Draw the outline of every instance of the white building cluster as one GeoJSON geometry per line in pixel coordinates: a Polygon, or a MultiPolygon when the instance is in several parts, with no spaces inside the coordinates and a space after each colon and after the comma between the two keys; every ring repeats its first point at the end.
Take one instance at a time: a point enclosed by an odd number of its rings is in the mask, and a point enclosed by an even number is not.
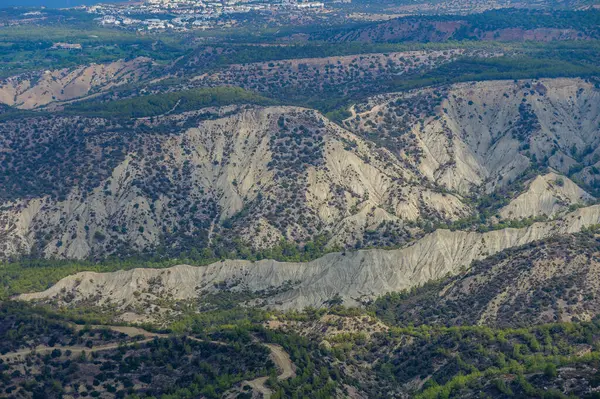
{"type": "Polygon", "coordinates": [[[114,26],[132,28],[139,30],[175,30],[204,29],[216,26],[218,18],[225,15],[254,12],[285,12],[289,13],[316,12],[325,9],[325,4],[319,1],[287,0],[278,0],[271,2],[260,0],[146,0],[141,3],[112,3],[102,4],[86,7],[87,12],[101,15],[97,19],[100,24],[106,26],[114,26]],[[143,15],[157,15],[153,18],[147,18],[135,17],[143,15]]]}

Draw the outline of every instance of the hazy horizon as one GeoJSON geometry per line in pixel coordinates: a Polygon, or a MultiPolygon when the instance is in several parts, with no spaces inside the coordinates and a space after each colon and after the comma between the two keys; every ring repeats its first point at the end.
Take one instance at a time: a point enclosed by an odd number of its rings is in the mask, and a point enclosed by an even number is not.
{"type": "Polygon", "coordinates": [[[9,7],[21,6],[28,7],[41,7],[43,6],[51,8],[65,8],[78,6],[83,5],[91,5],[101,3],[112,3],[121,2],[118,0],[6,0],[1,3],[0,8],[9,7]]]}

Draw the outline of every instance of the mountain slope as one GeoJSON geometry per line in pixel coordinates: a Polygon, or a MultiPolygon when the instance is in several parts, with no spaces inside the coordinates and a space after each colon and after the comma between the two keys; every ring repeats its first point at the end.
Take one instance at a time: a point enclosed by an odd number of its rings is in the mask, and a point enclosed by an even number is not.
{"type": "Polygon", "coordinates": [[[552,217],[574,205],[581,205],[589,202],[593,200],[592,196],[583,190],[568,178],[553,173],[549,173],[545,175],[540,175],[530,181],[526,190],[499,210],[500,217],[506,219],[522,219],[544,215],[552,217]]]}
{"type": "Polygon", "coordinates": [[[9,105],[24,109],[31,109],[43,106],[53,102],[65,101],[85,96],[96,92],[105,91],[113,87],[134,82],[148,74],[151,66],[151,59],[139,57],[129,61],[121,60],[106,64],[94,64],[57,70],[32,73],[10,77],[0,81],[0,102],[9,105]]]}
{"type": "Polygon", "coordinates": [[[71,115],[9,119],[0,124],[0,143],[6,151],[0,152],[0,250],[3,258],[28,254],[47,257],[79,258],[161,252],[176,257],[204,247],[216,257],[239,257],[250,250],[273,248],[283,240],[299,246],[326,236],[329,247],[402,246],[441,226],[487,229],[500,219],[519,219],[565,212],[571,206],[591,203],[599,185],[600,91],[591,83],[578,79],[547,79],[536,81],[499,81],[467,83],[375,97],[353,107],[354,116],[338,126],[314,110],[292,107],[228,106],[146,118],[97,118],[71,115]]]}
{"type": "MultiPolygon", "coordinates": [[[[550,13],[539,10],[527,10],[512,9],[499,11],[494,10],[462,16],[402,17],[383,22],[368,23],[357,27],[321,32],[312,35],[313,39],[342,42],[382,43],[411,41],[422,42],[442,42],[450,40],[462,40],[466,39],[477,40],[522,41],[526,40],[539,41],[574,40],[597,38],[600,33],[598,27],[599,13],[595,11],[590,12],[562,11],[554,10],[550,13]]],[[[415,4],[416,7],[423,8],[422,4],[415,4]]]]}
{"type": "Polygon", "coordinates": [[[160,244],[185,250],[209,246],[216,235],[232,240],[240,238],[257,248],[271,247],[283,239],[300,243],[325,234],[331,235],[331,244],[351,245],[367,241],[386,245],[407,241],[422,234],[422,228],[408,223],[422,217],[432,221],[453,220],[469,213],[469,208],[456,197],[421,184],[420,178],[405,168],[387,151],[380,149],[333,124],[315,111],[291,107],[228,107],[159,118],[142,118],[129,123],[97,118],[63,117],[52,121],[36,118],[4,124],[4,144],[15,151],[2,154],[8,173],[3,175],[5,202],[0,213],[4,233],[0,241],[4,257],[35,252],[47,257],[80,258],[151,250],[160,244]],[[369,233],[384,223],[380,233],[387,232],[385,237],[369,233]],[[65,176],[58,184],[52,184],[58,176],[65,176]],[[39,153],[47,153],[43,160],[39,153]]]}
{"type": "Polygon", "coordinates": [[[597,178],[600,136],[600,90],[591,83],[580,79],[543,79],[541,80],[472,82],[415,91],[405,94],[379,96],[355,107],[355,116],[344,121],[344,125],[352,131],[366,137],[374,137],[398,156],[411,164],[429,179],[452,190],[467,193],[475,189],[489,193],[514,181],[529,168],[550,167],[563,174],[570,174],[594,187],[599,183],[597,178]]]}
{"type": "Polygon", "coordinates": [[[487,259],[475,262],[470,270],[455,277],[428,284],[410,294],[391,294],[378,300],[375,306],[380,317],[400,323],[459,325],[481,324],[496,327],[530,326],[538,324],[575,321],[589,321],[598,316],[598,290],[600,267],[599,238],[595,230],[571,235],[559,235],[499,253],[487,259]]]}

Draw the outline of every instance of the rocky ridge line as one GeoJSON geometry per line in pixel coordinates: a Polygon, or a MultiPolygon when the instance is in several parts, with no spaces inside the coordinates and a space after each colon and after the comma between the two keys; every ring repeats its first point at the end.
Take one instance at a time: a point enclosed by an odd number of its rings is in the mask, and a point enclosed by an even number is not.
{"type": "Polygon", "coordinates": [[[149,313],[154,307],[149,305],[164,297],[175,301],[190,300],[208,293],[214,293],[224,286],[233,291],[244,290],[270,292],[258,305],[287,309],[301,309],[307,306],[322,306],[339,295],[346,305],[357,305],[384,293],[403,290],[459,271],[469,266],[472,261],[482,259],[505,249],[518,246],[559,234],[575,233],[600,222],[600,206],[596,205],[574,211],[555,221],[535,223],[527,228],[497,230],[484,233],[461,231],[437,230],[407,247],[394,250],[375,249],[344,253],[332,253],[307,263],[278,262],[270,259],[256,262],[240,260],[226,260],[203,267],[180,265],[165,269],[137,269],[107,273],[82,272],[65,278],[44,292],[19,295],[18,299],[30,301],[54,300],[63,305],[74,305],[92,300],[99,305],[113,304],[123,313],[137,309],[149,313]]]}

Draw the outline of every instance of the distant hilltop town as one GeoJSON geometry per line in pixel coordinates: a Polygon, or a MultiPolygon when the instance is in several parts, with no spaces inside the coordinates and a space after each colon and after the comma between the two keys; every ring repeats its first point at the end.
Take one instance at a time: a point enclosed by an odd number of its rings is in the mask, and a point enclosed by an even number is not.
{"type": "MultiPolygon", "coordinates": [[[[143,2],[131,3],[109,3],[77,7],[90,13],[100,15],[96,19],[102,26],[113,26],[141,30],[174,30],[183,31],[193,29],[206,29],[220,25],[232,24],[236,21],[231,19],[236,14],[240,14],[253,12],[271,14],[286,14],[292,17],[296,14],[301,15],[310,12],[327,12],[324,2],[312,1],[284,0],[272,2],[241,0],[208,1],[196,0],[148,0],[143,2]],[[149,15],[156,16],[148,19],[149,15]]],[[[349,2],[349,0],[341,0],[337,2],[349,2]]]]}

